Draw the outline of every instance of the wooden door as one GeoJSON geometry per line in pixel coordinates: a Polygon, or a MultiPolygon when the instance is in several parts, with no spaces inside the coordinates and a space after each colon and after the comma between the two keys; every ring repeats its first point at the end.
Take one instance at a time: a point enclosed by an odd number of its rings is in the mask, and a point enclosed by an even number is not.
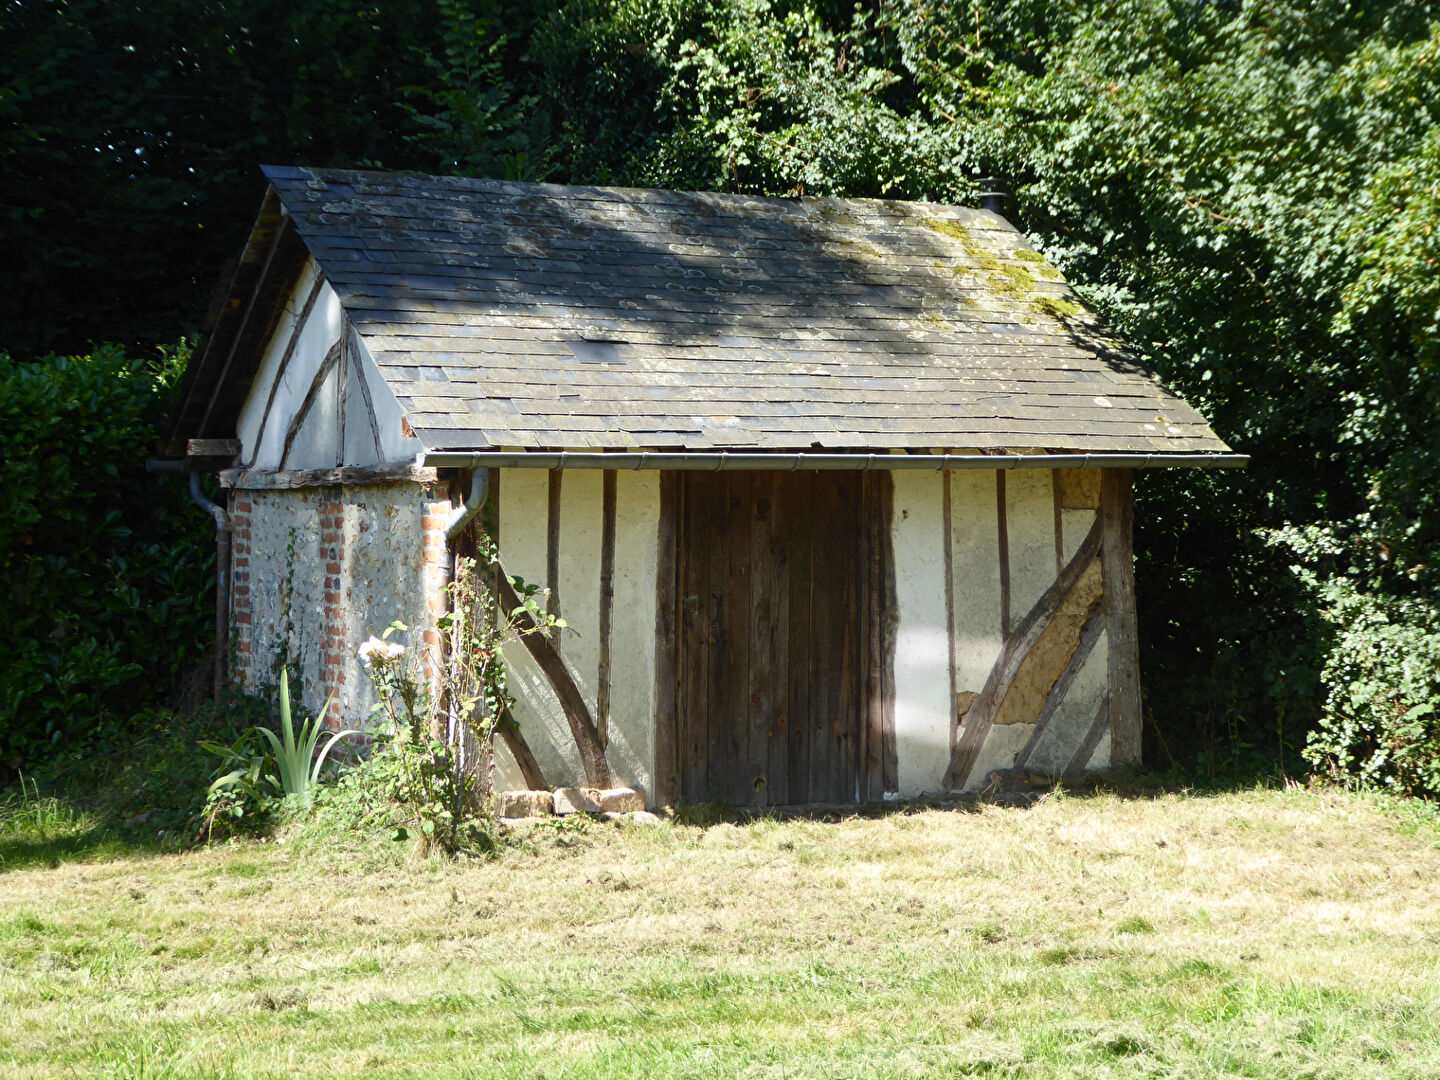
{"type": "Polygon", "coordinates": [[[869,486],[859,472],[696,472],[681,476],[678,502],[676,698],[680,796],[693,802],[723,799],[738,805],[846,802],[869,797],[868,708],[880,685],[865,674],[866,593],[873,575],[863,503],[869,486]]]}

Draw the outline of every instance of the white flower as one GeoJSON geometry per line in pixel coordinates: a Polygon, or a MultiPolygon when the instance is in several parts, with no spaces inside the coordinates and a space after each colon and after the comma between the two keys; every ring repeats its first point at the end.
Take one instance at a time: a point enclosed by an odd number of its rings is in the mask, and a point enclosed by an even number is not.
{"type": "Polygon", "coordinates": [[[377,665],[383,666],[397,660],[404,654],[405,648],[401,644],[387,642],[372,635],[358,647],[357,654],[364,667],[369,669],[377,665]]]}

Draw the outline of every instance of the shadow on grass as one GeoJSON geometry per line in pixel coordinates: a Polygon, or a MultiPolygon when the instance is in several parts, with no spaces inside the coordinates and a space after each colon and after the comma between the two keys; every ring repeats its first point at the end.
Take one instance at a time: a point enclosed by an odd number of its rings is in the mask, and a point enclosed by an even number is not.
{"type": "Polygon", "coordinates": [[[59,749],[51,758],[38,761],[34,772],[10,772],[0,765],[0,875],[19,869],[53,867],[66,862],[148,857],[183,850],[199,843],[207,790],[221,764],[216,755],[201,748],[203,740],[228,745],[252,724],[269,720],[270,700],[232,696],[217,707],[205,703],[185,711],[154,709],[103,729],[94,739],[59,749]]]}
{"type": "Polygon", "coordinates": [[[126,843],[102,824],[56,836],[0,836],[0,875],[17,870],[44,868],[54,869],[66,862],[93,861],[111,858],[131,857],[139,851],[154,851],[154,845],[126,843]]]}
{"type": "Polygon", "coordinates": [[[739,806],[724,800],[692,804],[682,800],[675,809],[676,823],[703,828],[724,824],[743,824],[766,820],[805,820],[832,822],[853,818],[874,819],[938,810],[978,814],[983,806],[1024,810],[1058,794],[1068,799],[1118,798],[1124,800],[1151,800],[1178,795],[1200,799],[1263,789],[1279,790],[1292,781],[1276,772],[1247,774],[1204,780],[1176,771],[1157,773],[1134,770],[1118,770],[1066,780],[1029,770],[996,770],[983,789],[876,803],[841,803],[739,806]]]}
{"type": "Polygon", "coordinates": [[[178,847],[173,841],[166,845],[163,832],[158,835],[111,820],[113,812],[87,807],[81,801],[59,795],[41,794],[37,786],[25,784],[16,792],[0,797],[0,875],[17,870],[58,867],[65,862],[87,862],[155,854],[178,847]]]}

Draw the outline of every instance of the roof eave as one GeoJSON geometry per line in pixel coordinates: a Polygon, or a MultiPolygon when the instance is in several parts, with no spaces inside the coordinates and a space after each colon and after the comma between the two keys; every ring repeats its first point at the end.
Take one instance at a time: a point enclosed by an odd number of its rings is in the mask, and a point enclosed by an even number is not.
{"type": "Polygon", "coordinates": [[[209,311],[201,343],[183,376],[160,439],[163,454],[183,457],[189,439],[231,436],[239,410],[259,363],[264,344],[283,309],[283,300],[305,260],[306,248],[273,186],[268,186],[257,217],[228,282],[217,290],[209,311]]]}
{"type": "Polygon", "coordinates": [[[433,468],[510,468],[713,471],[747,470],[762,471],[835,470],[883,471],[888,470],[951,471],[973,469],[1019,469],[1148,468],[1177,467],[1211,469],[1247,467],[1250,456],[1232,453],[1203,453],[918,454],[793,452],[789,453],[736,452],[723,451],[610,453],[574,452],[425,451],[420,454],[416,463],[433,468]]]}

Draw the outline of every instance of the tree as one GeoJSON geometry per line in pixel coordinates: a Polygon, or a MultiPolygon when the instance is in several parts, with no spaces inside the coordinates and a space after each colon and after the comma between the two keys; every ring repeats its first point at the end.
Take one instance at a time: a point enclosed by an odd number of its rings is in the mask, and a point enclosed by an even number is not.
{"type": "Polygon", "coordinates": [[[48,351],[83,352],[92,341],[115,341],[146,348],[196,330],[222,272],[238,250],[264,190],[257,166],[266,161],[323,165],[383,163],[404,168],[411,160],[401,88],[423,79],[423,58],[433,46],[437,18],[427,0],[404,0],[378,5],[357,0],[7,0],[0,9],[0,54],[6,58],[0,81],[0,246],[7,254],[0,317],[12,356],[25,359],[48,351]]]}

